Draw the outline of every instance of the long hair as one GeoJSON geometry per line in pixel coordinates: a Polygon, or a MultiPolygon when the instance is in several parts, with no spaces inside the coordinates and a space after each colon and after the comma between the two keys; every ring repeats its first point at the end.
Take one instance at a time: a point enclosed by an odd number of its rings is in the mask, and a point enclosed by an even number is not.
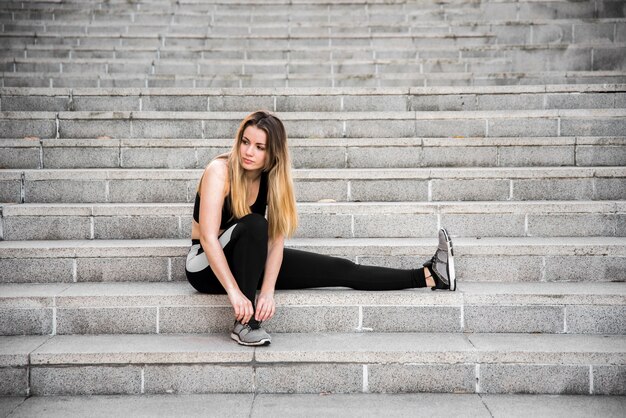
{"type": "Polygon", "coordinates": [[[295,232],[298,222],[296,205],[291,170],[291,163],[288,150],[286,133],[283,123],[276,117],[265,111],[256,111],[245,118],[239,126],[233,147],[228,159],[230,183],[230,201],[233,214],[235,218],[241,218],[251,212],[247,204],[247,179],[245,175],[245,171],[241,165],[240,147],[245,129],[249,126],[253,126],[264,131],[266,135],[266,160],[263,171],[268,173],[268,233],[270,238],[275,238],[282,235],[289,237],[295,232]]]}

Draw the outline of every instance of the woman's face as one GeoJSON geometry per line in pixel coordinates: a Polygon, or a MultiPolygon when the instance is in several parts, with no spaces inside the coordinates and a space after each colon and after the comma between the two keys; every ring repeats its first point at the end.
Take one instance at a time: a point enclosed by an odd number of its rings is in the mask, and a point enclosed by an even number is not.
{"type": "Polygon", "coordinates": [[[251,125],[244,130],[243,136],[239,146],[240,162],[242,167],[246,170],[262,170],[265,166],[267,155],[267,135],[263,130],[251,125]]]}

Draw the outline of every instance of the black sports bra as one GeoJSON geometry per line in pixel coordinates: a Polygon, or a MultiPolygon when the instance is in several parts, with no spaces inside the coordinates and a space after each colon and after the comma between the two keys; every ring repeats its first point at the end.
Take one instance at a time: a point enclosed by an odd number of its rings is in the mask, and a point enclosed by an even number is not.
{"type": "MultiPolygon", "coordinates": [[[[267,188],[268,175],[264,171],[261,175],[259,189],[256,201],[250,206],[251,212],[265,216],[265,214],[267,203],[267,197],[268,187],[267,188]]],[[[220,229],[224,230],[236,223],[238,219],[235,219],[231,209],[230,200],[230,193],[224,200],[222,209],[220,229]]],[[[201,201],[199,192],[197,191],[194,204],[193,219],[197,222],[199,222],[200,201],[201,201]]]]}

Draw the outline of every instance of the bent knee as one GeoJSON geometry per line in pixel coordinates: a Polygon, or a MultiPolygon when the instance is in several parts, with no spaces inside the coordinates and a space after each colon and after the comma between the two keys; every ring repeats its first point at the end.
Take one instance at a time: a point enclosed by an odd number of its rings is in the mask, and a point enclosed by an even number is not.
{"type": "Polygon", "coordinates": [[[238,223],[241,227],[241,229],[250,232],[255,236],[260,237],[267,237],[268,231],[268,223],[266,219],[261,215],[254,213],[252,213],[245,216],[238,221],[238,223]]]}

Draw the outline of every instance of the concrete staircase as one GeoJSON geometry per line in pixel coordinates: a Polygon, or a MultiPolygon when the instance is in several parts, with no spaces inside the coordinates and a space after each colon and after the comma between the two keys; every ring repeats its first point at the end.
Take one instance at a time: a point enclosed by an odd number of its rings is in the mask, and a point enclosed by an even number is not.
{"type": "Polygon", "coordinates": [[[5,1],[0,12],[0,168],[0,395],[38,395],[207,393],[436,392],[457,393],[626,394],[626,17],[622,1],[324,1],[68,1],[5,1]],[[199,295],[184,280],[184,260],[189,243],[193,196],[202,169],[213,156],[228,150],[241,117],[261,107],[275,112],[285,121],[290,139],[301,226],[288,246],[350,258],[360,263],[411,268],[433,254],[437,229],[445,225],[453,236],[460,279],[458,292],[404,291],[374,293],[335,288],[277,292],[278,314],[266,324],[273,337],[272,346],[253,349],[237,346],[228,336],[232,313],[225,296],[199,295]]]}

